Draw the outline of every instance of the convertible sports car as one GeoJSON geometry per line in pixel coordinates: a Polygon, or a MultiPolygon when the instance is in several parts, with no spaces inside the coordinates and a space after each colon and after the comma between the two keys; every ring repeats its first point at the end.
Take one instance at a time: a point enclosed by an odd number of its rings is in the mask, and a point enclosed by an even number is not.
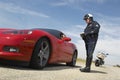
{"type": "Polygon", "coordinates": [[[3,28],[1,29],[0,30],[0,61],[4,60],[10,62],[8,61],[13,62],[26,63],[28,65],[32,68],[39,69],[43,69],[46,65],[47,64],[64,62],[65,63],[69,66],[75,66],[77,57],[77,50],[76,46],[72,43],[70,42],[72,38],[66,37],[66,35],[60,31],[52,29],[28,29],[24,30],[10,29],[3,28]]]}

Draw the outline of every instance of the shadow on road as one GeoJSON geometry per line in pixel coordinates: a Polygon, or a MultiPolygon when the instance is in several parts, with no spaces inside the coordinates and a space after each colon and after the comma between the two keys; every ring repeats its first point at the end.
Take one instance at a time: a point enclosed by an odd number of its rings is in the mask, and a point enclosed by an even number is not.
{"type": "Polygon", "coordinates": [[[77,65],[73,67],[69,66],[66,66],[66,64],[50,64],[48,65],[43,69],[47,71],[50,70],[48,71],[52,70],[50,71],[57,70],[68,69],[81,68],[81,66],[77,66],[77,65]]]}
{"type": "Polygon", "coordinates": [[[91,70],[91,73],[96,73],[107,74],[106,72],[94,70],[91,70]]]}
{"type": "MultiPolygon", "coordinates": [[[[82,66],[74,66],[76,67],[67,66],[64,64],[50,64],[48,65],[44,68],[41,70],[44,71],[42,70],[47,71],[60,70],[67,69],[80,68],[82,66]]],[[[28,70],[32,71],[30,70],[40,71],[40,69],[34,69],[30,68],[27,66],[14,65],[12,64],[13,65],[9,64],[0,64],[0,67],[3,68],[15,69],[20,70],[28,70]]]]}

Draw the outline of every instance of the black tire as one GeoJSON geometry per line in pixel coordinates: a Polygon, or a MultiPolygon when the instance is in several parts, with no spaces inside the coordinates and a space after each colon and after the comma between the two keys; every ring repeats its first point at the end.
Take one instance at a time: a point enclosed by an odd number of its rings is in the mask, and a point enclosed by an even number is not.
{"type": "Polygon", "coordinates": [[[100,66],[100,64],[99,60],[95,60],[95,66],[98,67],[100,66]]]}
{"type": "Polygon", "coordinates": [[[105,63],[102,59],[101,64],[102,65],[106,64],[105,63]]]}
{"type": "Polygon", "coordinates": [[[31,58],[30,67],[36,69],[43,69],[46,65],[49,59],[51,48],[50,47],[50,43],[48,39],[46,38],[41,38],[37,43],[35,47],[31,58]]]}
{"type": "Polygon", "coordinates": [[[73,68],[76,64],[77,56],[77,51],[75,51],[72,57],[72,61],[68,63],[65,64],[68,66],[72,66],[73,68]]]}

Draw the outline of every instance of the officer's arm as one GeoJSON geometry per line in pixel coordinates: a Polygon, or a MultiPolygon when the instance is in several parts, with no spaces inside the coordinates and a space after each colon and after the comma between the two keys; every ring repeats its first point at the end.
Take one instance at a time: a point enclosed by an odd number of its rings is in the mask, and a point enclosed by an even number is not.
{"type": "Polygon", "coordinates": [[[95,24],[93,27],[93,28],[90,33],[91,34],[95,34],[99,32],[100,25],[99,24],[95,24]]]}
{"type": "Polygon", "coordinates": [[[94,26],[91,26],[91,29],[90,29],[85,32],[85,36],[93,34],[97,34],[99,31],[100,26],[96,26],[98,25],[94,26]]]}

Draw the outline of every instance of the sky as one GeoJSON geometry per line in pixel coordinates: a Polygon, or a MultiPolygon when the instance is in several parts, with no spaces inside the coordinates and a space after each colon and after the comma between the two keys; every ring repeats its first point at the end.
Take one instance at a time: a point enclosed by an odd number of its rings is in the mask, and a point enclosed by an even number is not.
{"type": "Polygon", "coordinates": [[[96,48],[94,52],[94,56],[93,60],[97,59],[96,58],[97,53],[100,52],[109,53],[105,60],[106,64],[120,64],[120,52],[119,54],[120,46],[120,21],[120,4],[119,6],[120,0],[0,0],[0,28],[9,28],[24,29],[41,28],[45,28],[56,29],[61,31],[65,33],[67,36],[72,38],[72,42],[77,46],[78,52],[79,53],[78,57],[81,58],[85,59],[86,55],[85,46],[83,41],[80,36],[80,32],[81,34],[84,30],[86,26],[86,24],[84,20],[83,21],[83,16],[88,13],[91,13],[93,16],[95,21],[99,22],[100,26],[101,25],[98,42],[97,43],[96,48]]]}

